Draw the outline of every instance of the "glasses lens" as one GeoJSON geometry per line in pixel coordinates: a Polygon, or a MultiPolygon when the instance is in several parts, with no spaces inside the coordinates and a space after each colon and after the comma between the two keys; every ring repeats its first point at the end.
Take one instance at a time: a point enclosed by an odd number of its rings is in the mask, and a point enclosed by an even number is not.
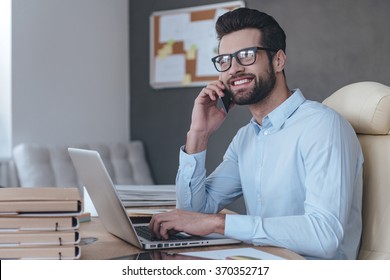
{"type": "Polygon", "coordinates": [[[256,55],[256,51],[253,49],[246,49],[248,50],[243,50],[237,53],[236,59],[237,58],[241,64],[245,66],[253,64],[255,61],[256,55]]]}
{"type": "Polygon", "coordinates": [[[238,63],[244,66],[248,66],[254,64],[256,60],[256,54],[257,50],[262,48],[255,47],[253,48],[244,49],[232,54],[220,55],[213,58],[212,60],[214,63],[215,67],[219,72],[223,72],[228,70],[231,66],[232,62],[232,58],[235,57],[238,63]]]}
{"type": "Polygon", "coordinates": [[[231,59],[229,55],[219,55],[221,56],[217,56],[214,60],[215,67],[216,67],[218,71],[225,71],[230,67],[231,59]]]}

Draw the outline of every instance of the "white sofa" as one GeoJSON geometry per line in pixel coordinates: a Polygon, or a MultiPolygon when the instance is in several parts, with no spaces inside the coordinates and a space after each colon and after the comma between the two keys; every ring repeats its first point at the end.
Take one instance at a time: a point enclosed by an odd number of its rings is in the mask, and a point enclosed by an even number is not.
{"type": "MultiPolygon", "coordinates": [[[[69,146],[61,145],[51,145],[29,144],[24,143],[15,147],[13,151],[13,158],[16,168],[20,187],[81,187],[71,160],[67,150],[69,146]]],[[[149,185],[154,184],[151,174],[149,166],[146,159],[142,141],[131,141],[123,143],[109,143],[89,144],[71,145],[71,147],[95,150],[99,152],[114,183],[118,185],[149,185]]]]}

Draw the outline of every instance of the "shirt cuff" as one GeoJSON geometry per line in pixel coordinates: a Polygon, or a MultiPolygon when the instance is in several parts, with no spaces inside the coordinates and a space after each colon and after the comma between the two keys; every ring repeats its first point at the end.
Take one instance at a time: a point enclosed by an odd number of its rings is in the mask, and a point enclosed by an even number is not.
{"type": "Polygon", "coordinates": [[[179,161],[179,168],[181,171],[182,176],[187,179],[189,179],[203,175],[205,167],[206,151],[205,149],[204,151],[194,154],[187,154],[184,150],[184,146],[182,146],[180,150],[179,161]]]}
{"type": "Polygon", "coordinates": [[[224,235],[234,239],[251,242],[255,238],[265,238],[266,236],[263,230],[262,225],[262,219],[259,217],[245,215],[227,214],[225,218],[225,231],[224,235]]]}

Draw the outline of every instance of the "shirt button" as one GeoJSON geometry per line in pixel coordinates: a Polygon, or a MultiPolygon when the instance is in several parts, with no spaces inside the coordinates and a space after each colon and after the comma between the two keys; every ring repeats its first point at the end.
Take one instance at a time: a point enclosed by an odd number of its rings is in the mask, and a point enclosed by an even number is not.
{"type": "Polygon", "coordinates": [[[270,134],[269,133],[268,130],[265,130],[263,134],[266,135],[270,134]]]}

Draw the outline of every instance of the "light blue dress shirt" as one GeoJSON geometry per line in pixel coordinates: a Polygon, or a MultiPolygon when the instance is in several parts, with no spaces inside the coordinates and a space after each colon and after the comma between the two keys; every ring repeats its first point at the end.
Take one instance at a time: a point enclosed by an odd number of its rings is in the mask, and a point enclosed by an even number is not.
{"type": "Polygon", "coordinates": [[[243,194],[246,205],[247,215],[226,215],[225,232],[227,236],[257,245],[269,245],[287,248],[308,258],[339,259],[355,259],[359,248],[362,227],[361,214],[362,192],[362,171],[363,157],[360,145],[353,129],[348,122],[333,110],[320,103],[306,100],[299,89],[284,102],[263,119],[262,125],[257,124],[254,119],[239,130],[225,153],[223,161],[210,176],[206,177],[205,161],[206,151],[191,155],[186,154],[181,148],[180,155],[180,164],[176,180],[177,190],[177,208],[206,213],[216,213],[243,194]]]}

